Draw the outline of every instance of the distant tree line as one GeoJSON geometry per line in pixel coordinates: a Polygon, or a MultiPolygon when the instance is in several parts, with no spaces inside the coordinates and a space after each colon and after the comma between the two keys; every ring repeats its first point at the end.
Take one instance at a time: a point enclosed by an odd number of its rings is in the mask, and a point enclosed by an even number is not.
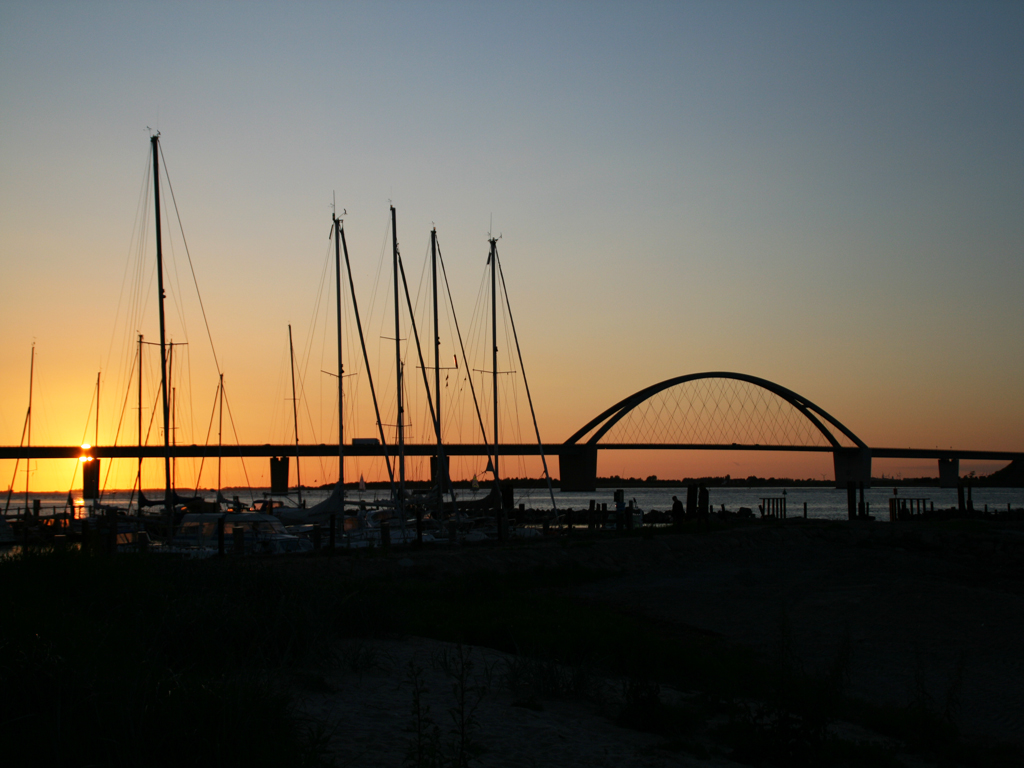
{"type": "MultiPolygon", "coordinates": [[[[595,481],[598,488],[670,487],[683,487],[693,484],[711,487],[834,487],[834,479],[792,478],[764,477],[753,475],[742,478],[734,478],[729,474],[722,476],[689,477],[681,479],[666,479],[653,474],[644,478],[615,476],[599,477],[595,481]]],[[[1024,487],[1024,463],[1016,460],[1005,467],[987,476],[976,476],[972,471],[962,479],[976,487],[1024,487]]],[[[917,477],[895,478],[883,476],[872,478],[872,485],[878,487],[891,487],[913,486],[918,487],[939,486],[939,477],[917,477]]],[[[516,488],[547,488],[547,480],[543,478],[503,478],[502,483],[511,485],[516,488]]],[[[432,484],[428,481],[406,481],[406,488],[418,490],[429,488],[432,484]]],[[[386,481],[366,482],[366,489],[390,489],[390,483],[386,481]]],[[[454,481],[453,486],[457,489],[469,489],[472,481],[454,481]]],[[[485,489],[492,481],[478,478],[477,483],[485,489]]],[[[318,487],[325,490],[334,488],[333,482],[318,487]]],[[[346,488],[356,489],[358,482],[346,483],[346,488]]],[[[554,479],[551,484],[556,488],[560,487],[560,480],[554,479]]]]}

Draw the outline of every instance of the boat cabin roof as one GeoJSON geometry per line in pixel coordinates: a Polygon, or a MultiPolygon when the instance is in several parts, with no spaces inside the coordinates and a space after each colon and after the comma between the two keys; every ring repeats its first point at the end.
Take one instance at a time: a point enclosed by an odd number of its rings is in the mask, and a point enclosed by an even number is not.
{"type": "Polygon", "coordinates": [[[256,513],[222,513],[189,513],[183,516],[181,523],[194,523],[215,522],[223,517],[226,523],[232,522],[247,523],[270,522],[279,522],[277,517],[256,513]]]}

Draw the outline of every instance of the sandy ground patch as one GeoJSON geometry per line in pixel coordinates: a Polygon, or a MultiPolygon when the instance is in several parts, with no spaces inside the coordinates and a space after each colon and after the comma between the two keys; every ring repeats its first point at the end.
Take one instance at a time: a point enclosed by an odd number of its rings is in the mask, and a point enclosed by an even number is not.
{"type": "MultiPolygon", "coordinates": [[[[431,580],[485,569],[509,575],[539,567],[577,564],[616,572],[612,577],[577,587],[550,586],[561,593],[656,621],[670,632],[707,632],[770,655],[778,645],[783,615],[799,662],[808,671],[827,668],[845,637],[850,643],[851,693],[877,703],[903,704],[924,695],[939,709],[952,703],[960,729],[969,736],[1024,743],[1024,529],[1008,525],[973,526],[789,521],[782,525],[751,525],[699,535],[678,534],[603,540],[545,541],[527,546],[473,547],[417,552],[397,552],[384,557],[336,559],[338,572],[358,577],[379,577],[393,572],[431,580]]],[[[452,682],[434,660],[448,646],[414,638],[377,645],[379,662],[359,672],[338,670],[324,679],[321,691],[305,690],[301,696],[310,713],[332,724],[334,747],[354,765],[400,765],[410,742],[412,688],[407,676],[410,659],[422,666],[431,716],[447,735],[452,682]]],[[[601,709],[588,701],[543,701],[543,712],[514,706],[511,694],[492,683],[476,711],[480,766],[588,765],[643,766],[728,764],[723,759],[699,760],[684,752],[658,752],[659,737],[616,727],[601,709]]],[[[502,653],[473,649],[476,675],[508,662],[502,653]]]]}

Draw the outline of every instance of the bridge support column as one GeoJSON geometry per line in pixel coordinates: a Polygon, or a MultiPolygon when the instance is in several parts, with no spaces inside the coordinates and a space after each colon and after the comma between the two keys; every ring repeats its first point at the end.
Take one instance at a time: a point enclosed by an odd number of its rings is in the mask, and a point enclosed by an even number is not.
{"type": "Polygon", "coordinates": [[[938,459],[939,481],[939,488],[957,488],[959,483],[959,458],[953,458],[949,459],[938,459]]]}
{"type": "Polygon", "coordinates": [[[560,489],[564,491],[591,492],[596,490],[597,462],[597,446],[585,444],[586,445],[562,445],[559,451],[559,463],[560,489]]]}
{"type": "Polygon", "coordinates": [[[862,484],[866,487],[871,487],[871,453],[869,448],[835,449],[833,454],[834,460],[835,488],[847,488],[849,483],[862,484]]]}

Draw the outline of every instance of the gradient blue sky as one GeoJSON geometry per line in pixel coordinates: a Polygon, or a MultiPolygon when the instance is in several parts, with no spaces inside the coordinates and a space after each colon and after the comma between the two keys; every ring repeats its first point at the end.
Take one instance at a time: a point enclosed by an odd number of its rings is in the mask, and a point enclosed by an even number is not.
{"type": "MultiPolygon", "coordinates": [[[[114,399],[122,341],[117,306],[149,144],[147,126],[158,128],[244,443],[289,439],[269,432],[268,413],[280,407],[279,376],[288,323],[305,335],[325,252],[332,192],[343,208],[359,288],[372,282],[392,200],[407,263],[423,255],[432,221],[439,228],[460,312],[469,313],[484,264],[489,223],[493,218],[545,441],[561,441],[606,406],[644,386],[681,373],[730,369],[774,380],[822,405],[873,446],[1024,449],[1024,7],[1019,3],[61,3],[0,1],[0,444],[18,444],[27,396],[29,347],[38,344],[35,443],[78,442],[99,368],[114,399]]],[[[199,421],[216,386],[197,310],[185,297],[199,421]]],[[[690,475],[678,455],[647,471],[622,464],[624,474],[690,475]]],[[[889,471],[935,473],[930,462],[889,471]]],[[[155,308],[142,332],[156,339],[155,308]]]]}

